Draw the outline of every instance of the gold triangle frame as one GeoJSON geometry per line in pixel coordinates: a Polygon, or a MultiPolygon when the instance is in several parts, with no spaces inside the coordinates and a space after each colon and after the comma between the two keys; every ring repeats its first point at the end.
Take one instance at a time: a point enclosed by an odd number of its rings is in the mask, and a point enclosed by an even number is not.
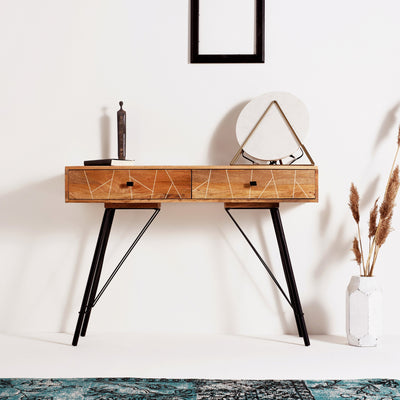
{"type": "Polygon", "coordinates": [[[298,144],[304,152],[312,165],[316,165],[308,151],[299,138],[286,116],[282,109],[276,100],[273,100],[266,109],[257,122],[244,141],[240,147],[231,161],[229,165],[234,165],[242,153],[243,152],[243,148],[251,137],[260,123],[274,104],[277,106],[278,110],[284,119],[288,126],[293,136],[298,144]]]}

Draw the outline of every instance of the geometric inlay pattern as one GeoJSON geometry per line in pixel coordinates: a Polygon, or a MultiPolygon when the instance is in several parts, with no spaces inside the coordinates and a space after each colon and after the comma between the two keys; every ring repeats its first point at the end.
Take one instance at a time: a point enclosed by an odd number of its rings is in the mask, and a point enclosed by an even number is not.
{"type": "Polygon", "coordinates": [[[316,168],[292,167],[253,167],[233,168],[228,166],[227,168],[222,167],[159,167],[114,168],[106,167],[66,167],[66,202],[127,202],[178,201],[205,201],[228,202],[237,200],[241,202],[290,201],[318,201],[318,172],[316,168]]]}
{"type": "Polygon", "coordinates": [[[143,170],[117,169],[83,169],[81,170],[69,170],[69,199],[106,200],[136,200],[181,199],[190,198],[191,174],[190,170],[147,169],[143,170]],[[132,182],[132,186],[128,186],[126,182],[132,182]]]}
{"type": "Polygon", "coordinates": [[[203,169],[201,170],[193,170],[192,177],[192,197],[198,199],[298,199],[310,199],[315,198],[316,194],[315,185],[315,171],[311,170],[275,170],[249,169],[243,170],[203,169]]]}

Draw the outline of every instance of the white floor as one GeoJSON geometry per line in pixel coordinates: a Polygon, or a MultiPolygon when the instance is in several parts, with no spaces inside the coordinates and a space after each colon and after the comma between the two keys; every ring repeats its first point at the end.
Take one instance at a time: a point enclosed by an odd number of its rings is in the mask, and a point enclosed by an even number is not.
{"type": "Polygon", "coordinates": [[[112,334],[93,334],[81,339],[77,347],[71,346],[72,335],[65,334],[4,335],[0,336],[0,378],[16,377],[140,377],[240,379],[319,379],[400,378],[400,337],[386,337],[380,346],[373,348],[358,348],[347,345],[345,337],[329,336],[311,336],[311,347],[304,347],[300,338],[290,336],[281,336],[260,338],[235,336],[112,334]]]}

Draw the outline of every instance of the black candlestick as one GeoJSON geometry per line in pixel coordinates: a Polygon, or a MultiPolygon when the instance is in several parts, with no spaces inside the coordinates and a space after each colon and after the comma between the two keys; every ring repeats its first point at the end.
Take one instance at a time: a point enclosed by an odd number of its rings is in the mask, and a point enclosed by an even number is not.
{"type": "Polygon", "coordinates": [[[119,101],[120,109],[117,113],[118,129],[118,159],[123,160],[125,160],[126,156],[126,112],[122,109],[123,101],[119,101]]]}

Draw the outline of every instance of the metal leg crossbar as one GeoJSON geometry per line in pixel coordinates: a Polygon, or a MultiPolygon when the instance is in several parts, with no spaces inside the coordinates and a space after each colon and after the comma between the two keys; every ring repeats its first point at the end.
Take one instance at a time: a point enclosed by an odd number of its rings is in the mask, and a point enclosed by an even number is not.
{"type": "Polygon", "coordinates": [[[254,207],[239,206],[229,207],[229,205],[225,205],[225,210],[248,243],[270,276],[277,287],[289,304],[293,310],[299,335],[299,336],[303,338],[305,346],[309,346],[310,344],[301,304],[291,263],[288,250],[280,215],[278,205],[267,205],[263,207],[256,207],[259,209],[269,209],[270,211],[278,244],[281,259],[285,277],[288,288],[290,300],[266,263],[234,218],[229,210],[233,208],[236,209],[254,209],[254,207]]]}
{"type": "Polygon", "coordinates": [[[131,252],[155,218],[159,212],[160,208],[154,208],[154,212],[125,254],[104,285],[100,292],[96,295],[101,274],[105,253],[116,208],[106,208],[104,214],[92,263],[85,291],[73,339],[72,345],[76,346],[78,343],[80,335],[85,337],[92,309],[96,304],[120,268],[131,252]]]}

